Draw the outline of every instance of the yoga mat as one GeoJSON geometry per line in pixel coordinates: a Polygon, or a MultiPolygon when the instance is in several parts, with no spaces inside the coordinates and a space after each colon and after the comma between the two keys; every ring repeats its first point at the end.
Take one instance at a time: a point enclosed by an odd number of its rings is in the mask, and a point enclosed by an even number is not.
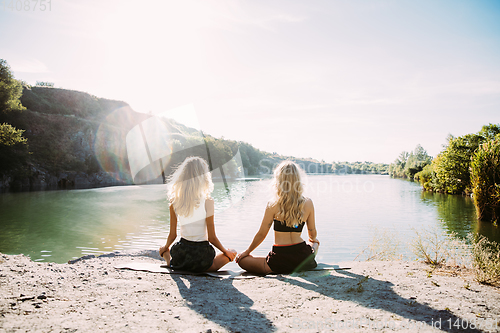
{"type": "MultiPolygon", "coordinates": [[[[243,270],[239,271],[226,270],[222,270],[215,272],[209,272],[195,273],[186,271],[174,270],[163,265],[155,263],[128,262],[130,263],[119,264],[113,267],[119,269],[126,269],[138,271],[145,271],[155,273],[190,275],[209,276],[226,279],[228,278],[235,279],[240,279],[253,278],[258,276],[243,270]]],[[[317,267],[312,271],[335,270],[345,270],[351,268],[344,267],[342,268],[337,265],[319,263],[317,267]]]]}
{"type": "Polygon", "coordinates": [[[185,271],[178,270],[174,270],[163,265],[152,263],[129,262],[129,263],[120,264],[113,267],[119,269],[126,269],[140,271],[145,271],[155,273],[173,274],[188,275],[209,276],[226,279],[227,278],[239,279],[248,278],[253,278],[257,276],[244,271],[238,271],[222,270],[215,272],[208,272],[196,273],[185,271]]]}

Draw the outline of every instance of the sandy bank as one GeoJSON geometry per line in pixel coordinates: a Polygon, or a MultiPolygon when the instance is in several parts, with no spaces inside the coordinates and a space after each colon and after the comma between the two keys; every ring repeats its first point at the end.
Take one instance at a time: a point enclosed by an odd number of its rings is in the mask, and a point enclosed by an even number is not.
{"type": "Polygon", "coordinates": [[[308,272],[293,276],[269,276],[250,279],[221,279],[203,276],[183,276],[113,269],[114,265],[134,261],[162,263],[151,253],[149,257],[144,255],[121,255],[81,260],[73,264],[37,263],[22,255],[12,256],[0,254],[0,331],[73,332],[107,331],[120,332],[291,332],[302,330],[309,332],[340,330],[357,331],[457,332],[476,331],[500,332],[500,289],[474,283],[471,276],[429,272],[429,267],[417,262],[348,262],[340,264],[352,270],[324,272],[308,272]]]}

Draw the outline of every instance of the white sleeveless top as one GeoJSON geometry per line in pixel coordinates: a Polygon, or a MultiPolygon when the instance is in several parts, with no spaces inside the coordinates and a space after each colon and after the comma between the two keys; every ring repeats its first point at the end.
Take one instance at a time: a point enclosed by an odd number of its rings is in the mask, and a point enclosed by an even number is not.
{"type": "Polygon", "coordinates": [[[208,237],[206,221],[207,214],[205,208],[205,200],[206,199],[202,198],[198,208],[195,208],[192,214],[188,217],[177,215],[177,220],[179,224],[180,228],[180,236],[185,239],[191,241],[199,242],[200,241],[207,241],[208,237]]]}

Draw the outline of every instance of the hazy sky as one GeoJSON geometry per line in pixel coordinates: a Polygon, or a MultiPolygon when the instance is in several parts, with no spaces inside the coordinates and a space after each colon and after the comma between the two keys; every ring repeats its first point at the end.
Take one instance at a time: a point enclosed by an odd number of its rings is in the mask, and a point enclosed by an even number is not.
{"type": "Polygon", "coordinates": [[[44,12],[31,1],[31,7],[20,10],[9,8],[10,0],[6,0],[0,10],[0,56],[10,64],[16,78],[33,84],[37,81],[53,81],[56,87],[84,91],[100,97],[127,101],[135,111],[157,113],[188,104],[194,105],[201,129],[213,136],[245,141],[262,150],[300,157],[310,157],[327,161],[357,161],[392,162],[402,150],[410,151],[419,143],[434,157],[441,149],[449,133],[456,136],[479,131],[483,124],[500,122],[500,1],[421,0],[269,1],[179,1],[74,1],[52,0],[44,12]]]}

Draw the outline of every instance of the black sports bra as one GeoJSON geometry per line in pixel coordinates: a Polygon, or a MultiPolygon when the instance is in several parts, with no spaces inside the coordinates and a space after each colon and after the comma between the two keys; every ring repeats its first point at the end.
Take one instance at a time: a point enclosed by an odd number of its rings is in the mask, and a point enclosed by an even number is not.
{"type": "Polygon", "coordinates": [[[289,227],[281,221],[274,219],[274,231],[285,232],[302,232],[303,227],[305,223],[306,222],[303,222],[298,225],[294,227],[289,227]]]}

